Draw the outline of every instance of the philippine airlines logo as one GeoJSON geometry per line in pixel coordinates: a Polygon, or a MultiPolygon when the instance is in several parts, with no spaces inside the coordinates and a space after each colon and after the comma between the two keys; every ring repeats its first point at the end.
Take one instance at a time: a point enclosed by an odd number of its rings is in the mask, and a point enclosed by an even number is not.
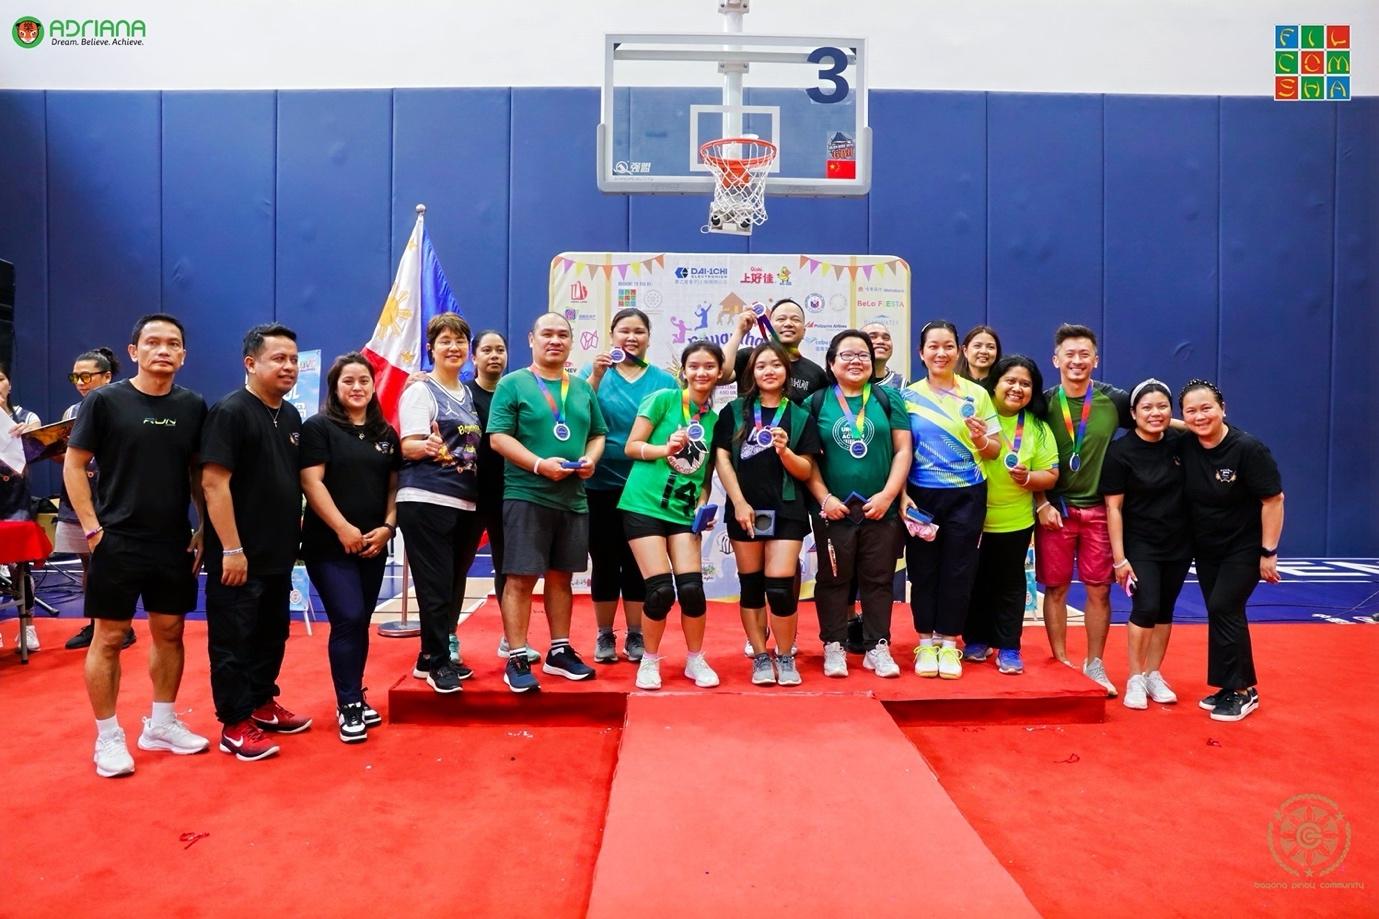
{"type": "Polygon", "coordinates": [[[587,301],[588,293],[587,287],[581,282],[577,280],[570,285],[570,300],[573,302],[583,302],[587,301]]]}
{"type": "Polygon", "coordinates": [[[26,49],[34,48],[41,43],[43,36],[43,27],[41,21],[31,16],[21,16],[14,24],[12,30],[12,36],[17,45],[26,49]]]}

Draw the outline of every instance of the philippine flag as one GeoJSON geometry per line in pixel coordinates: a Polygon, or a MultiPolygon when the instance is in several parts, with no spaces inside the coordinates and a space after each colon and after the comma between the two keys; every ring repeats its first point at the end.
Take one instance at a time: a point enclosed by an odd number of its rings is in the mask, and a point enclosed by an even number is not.
{"type": "Polygon", "coordinates": [[[384,415],[395,428],[398,424],[397,414],[401,395],[412,373],[431,367],[425,344],[425,328],[431,317],[448,310],[459,313],[458,305],[424,227],[424,209],[419,208],[417,220],[400,260],[394,282],[383,307],[373,336],[362,351],[374,368],[376,390],[384,415]]]}

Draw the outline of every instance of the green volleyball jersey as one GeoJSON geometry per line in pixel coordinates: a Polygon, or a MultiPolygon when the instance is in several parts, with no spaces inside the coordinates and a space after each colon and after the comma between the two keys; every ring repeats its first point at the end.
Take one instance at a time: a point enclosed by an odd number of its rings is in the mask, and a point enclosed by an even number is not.
{"type": "Polygon", "coordinates": [[[709,480],[712,470],[710,443],[718,414],[712,406],[695,420],[697,408],[689,406],[689,421],[685,416],[685,404],[680,390],[663,390],[646,397],[638,408],[637,416],[648,420],[653,428],[647,442],[652,445],[665,445],[675,431],[698,425],[701,430],[698,438],[690,440],[676,455],[652,460],[634,460],[618,505],[620,509],[684,525],[692,524],[702,490],[709,480]]]}

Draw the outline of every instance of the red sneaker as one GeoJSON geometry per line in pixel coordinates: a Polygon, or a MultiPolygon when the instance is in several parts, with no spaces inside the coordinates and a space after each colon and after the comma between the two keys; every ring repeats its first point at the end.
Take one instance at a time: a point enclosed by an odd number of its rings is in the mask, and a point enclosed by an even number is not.
{"type": "Polygon", "coordinates": [[[235,724],[224,726],[219,743],[219,749],[223,752],[233,754],[241,761],[256,761],[276,755],[279,751],[279,747],[267,738],[251,718],[235,724]]]}
{"type": "Polygon", "coordinates": [[[252,712],[252,719],[260,729],[277,733],[290,734],[301,732],[309,728],[313,719],[300,716],[284,708],[273,699],[252,712]]]}

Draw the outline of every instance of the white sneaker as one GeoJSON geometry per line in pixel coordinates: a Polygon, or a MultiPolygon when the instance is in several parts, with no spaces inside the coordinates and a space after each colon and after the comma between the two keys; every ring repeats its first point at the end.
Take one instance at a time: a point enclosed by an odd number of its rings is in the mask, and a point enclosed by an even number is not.
{"type": "Polygon", "coordinates": [[[28,651],[32,652],[40,650],[40,644],[35,624],[24,625],[24,642],[28,651]]]}
{"type": "Polygon", "coordinates": [[[699,688],[711,688],[719,685],[719,677],[708,664],[703,654],[687,658],[684,674],[688,678],[694,681],[699,688]]]}
{"type": "Polygon", "coordinates": [[[194,733],[174,714],[172,721],[156,724],[148,717],[143,718],[143,730],[136,744],[141,750],[152,751],[168,751],[178,755],[189,755],[203,752],[209,748],[209,739],[194,733]]]}
{"type": "Polygon", "coordinates": [[[1114,698],[1119,694],[1116,688],[1107,675],[1102,659],[1097,658],[1085,660],[1082,673],[1100,685],[1106,690],[1108,698],[1114,698]]]}
{"type": "Polygon", "coordinates": [[[756,657],[757,653],[752,650],[752,641],[749,637],[746,644],[742,646],[742,657],[756,657]]]}
{"type": "Polygon", "coordinates": [[[887,640],[881,639],[874,648],[865,654],[863,660],[863,668],[874,671],[878,677],[889,678],[898,677],[900,673],[900,668],[893,659],[889,650],[889,644],[887,640]]]}
{"type": "Polygon", "coordinates": [[[915,671],[919,677],[932,678],[939,676],[938,647],[930,644],[918,646],[915,651],[916,660],[915,671]]]}
{"type": "Polygon", "coordinates": [[[824,644],[824,655],[823,672],[826,677],[836,677],[840,678],[849,676],[845,651],[840,642],[829,642],[824,644]]]}
{"type": "Polygon", "coordinates": [[[1135,674],[1129,677],[1123,702],[1126,708],[1143,710],[1148,708],[1146,689],[1146,681],[1144,676],[1140,674],[1135,674]]]}
{"type": "Polygon", "coordinates": [[[635,681],[635,685],[638,689],[652,691],[660,689],[662,684],[659,668],[660,659],[653,659],[648,656],[644,656],[639,663],[635,681]]]}
{"type": "Polygon", "coordinates": [[[112,734],[98,737],[95,744],[94,759],[97,775],[104,777],[113,777],[130,774],[135,771],[135,764],[127,748],[124,731],[117,728],[112,734]]]}
{"type": "Polygon", "coordinates": [[[962,660],[962,652],[957,647],[939,646],[937,653],[937,667],[939,677],[943,679],[960,679],[963,673],[962,660]]]}
{"type": "Polygon", "coordinates": [[[1152,701],[1162,704],[1172,704],[1178,700],[1176,694],[1166,682],[1159,671],[1152,671],[1145,675],[1145,682],[1148,695],[1152,701]]]}

